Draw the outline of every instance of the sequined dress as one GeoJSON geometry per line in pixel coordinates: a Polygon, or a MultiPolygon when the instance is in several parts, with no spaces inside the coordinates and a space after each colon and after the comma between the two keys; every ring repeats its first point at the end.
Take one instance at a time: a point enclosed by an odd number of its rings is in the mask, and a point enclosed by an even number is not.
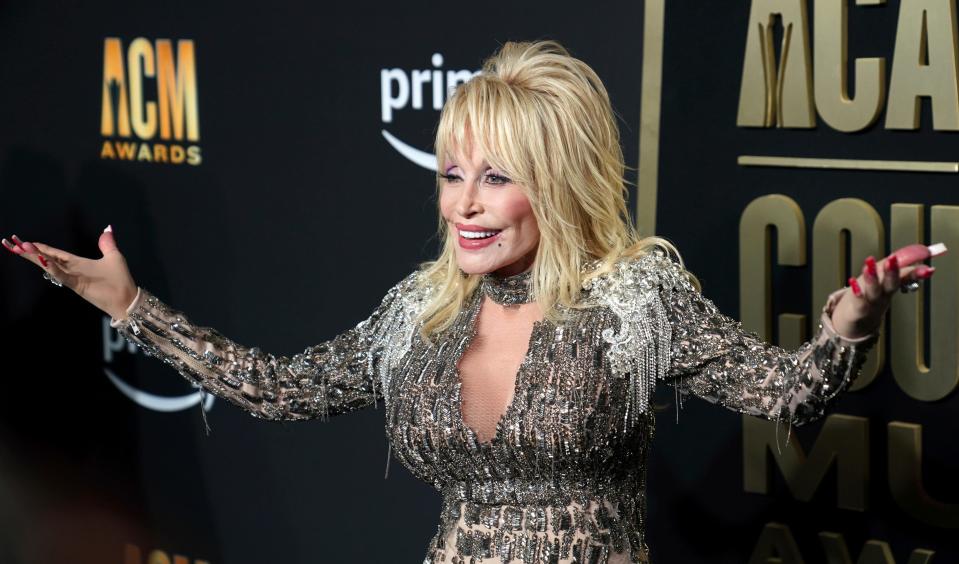
{"type": "Polygon", "coordinates": [[[652,561],[645,537],[647,487],[645,471],[655,428],[650,396],[657,382],[671,384],[682,397],[693,395],[742,413],[799,425],[815,420],[855,378],[877,334],[849,340],[835,333],[829,318],[843,291],[830,294],[814,337],[794,352],[769,345],[722,313],[691,284],[681,267],[659,249],[636,259],[621,259],[613,270],[584,284],[582,299],[592,307],[568,310],[564,322],[536,321],[516,379],[513,397],[491,440],[482,443],[463,419],[458,363],[474,336],[477,317],[484,295],[503,305],[530,302],[529,272],[504,279],[486,275],[450,328],[429,343],[418,336],[417,317],[429,300],[431,289],[415,271],[391,288],[371,315],[353,328],[288,358],[237,344],[211,328],[198,326],[141,287],[125,318],[111,324],[146,353],[164,360],[191,382],[260,418],[274,420],[323,418],[378,404],[385,407],[386,431],[394,456],[414,474],[442,492],[443,502],[437,533],[429,543],[424,564],[488,562],[621,564],[652,561]]]}

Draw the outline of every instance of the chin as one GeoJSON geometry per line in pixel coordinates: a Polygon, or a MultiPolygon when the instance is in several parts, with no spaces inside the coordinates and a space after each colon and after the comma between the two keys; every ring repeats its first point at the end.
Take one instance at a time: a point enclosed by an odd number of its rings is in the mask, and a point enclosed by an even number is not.
{"type": "Polygon", "coordinates": [[[494,272],[502,267],[502,265],[495,265],[493,266],[477,264],[471,261],[463,262],[458,260],[458,267],[463,272],[470,275],[480,275],[494,272]]]}

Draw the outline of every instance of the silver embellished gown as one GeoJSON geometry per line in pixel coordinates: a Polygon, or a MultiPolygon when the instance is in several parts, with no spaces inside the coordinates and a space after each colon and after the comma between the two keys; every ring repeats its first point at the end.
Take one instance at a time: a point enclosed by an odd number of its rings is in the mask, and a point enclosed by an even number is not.
{"type": "Polygon", "coordinates": [[[200,327],[141,288],[126,317],[111,324],[146,353],[162,359],[190,381],[262,419],[281,420],[324,418],[383,402],[391,451],[411,472],[440,490],[444,500],[437,533],[428,545],[425,563],[519,562],[609,564],[651,562],[645,537],[647,461],[655,428],[649,395],[659,381],[673,385],[683,396],[691,394],[740,412],[799,425],[816,419],[855,378],[876,335],[850,340],[837,335],[829,318],[843,291],[830,294],[814,338],[793,352],[767,344],[722,313],[693,287],[679,266],[659,249],[637,259],[621,259],[614,270],[585,284],[582,298],[589,308],[568,310],[568,320],[558,325],[545,320],[534,323],[528,349],[516,376],[513,397],[491,440],[482,443],[463,420],[458,364],[475,333],[477,317],[484,295],[503,305],[530,302],[529,273],[498,279],[487,274],[451,327],[430,344],[418,337],[416,321],[432,291],[415,271],[390,289],[370,317],[332,339],[287,358],[238,345],[211,328],[200,327]]]}

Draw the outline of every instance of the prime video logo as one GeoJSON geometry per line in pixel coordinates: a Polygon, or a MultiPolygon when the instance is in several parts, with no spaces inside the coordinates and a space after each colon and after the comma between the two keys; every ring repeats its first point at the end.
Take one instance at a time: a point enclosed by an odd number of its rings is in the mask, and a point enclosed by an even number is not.
{"type": "MultiPolygon", "coordinates": [[[[431,98],[430,109],[434,111],[441,110],[446,100],[457,85],[468,81],[481,71],[461,70],[442,70],[444,59],[442,54],[434,53],[431,58],[432,68],[408,71],[399,68],[381,69],[381,117],[383,124],[389,124],[393,122],[394,111],[403,110],[409,107],[415,110],[424,110],[424,97],[431,98]]],[[[380,131],[388,143],[398,152],[413,163],[432,171],[437,171],[436,158],[434,154],[417,149],[392,134],[385,128],[380,131]]]]}
{"type": "Polygon", "coordinates": [[[118,376],[111,368],[114,359],[114,355],[121,352],[125,349],[128,354],[137,354],[137,347],[131,343],[127,342],[119,333],[110,326],[110,319],[104,316],[102,324],[103,358],[105,375],[118,389],[121,393],[140,406],[157,412],[171,412],[185,410],[203,401],[203,410],[207,412],[211,409],[215,398],[211,393],[201,400],[201,391],[175,396],[162,396],[144,391],[131,385],[118,376]]]}

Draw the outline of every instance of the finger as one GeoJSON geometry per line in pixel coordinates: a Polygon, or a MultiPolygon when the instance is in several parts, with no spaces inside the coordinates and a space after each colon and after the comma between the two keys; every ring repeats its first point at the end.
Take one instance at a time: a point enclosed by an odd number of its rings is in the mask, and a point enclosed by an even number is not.
{"type": "Polygon", "coordinates": [[[928,265],[921,264],[919,265],[900,269],[900,283],[904,284],[915,281],[922,281],[932,277],[936,269],[928,265]]]}
{"type": "Polygon", "coordinates": [[[98,241],[98,246],[103,254],[105,256],[110,253],[118,251],[118,249],[112,229],[112,225],[108,225],[101,234],[98,241]]]}
{"type": "Polygon", "coordinates": [[[900,266],[898,262],[898,257],[895,253],[884,260],[884,270],[881,281],[883,289],[886,293],[892,293],[898,291],[901,282],[900,275],[900,266]]]}
{"type": "Polygon", "coordinates": [[[2,245],[9,251],[17,255],[20,255],[25,252],[23,249],[7,240],[6,238],[2,238],[2,245]]]}
{"type": "Polygon", "coordinates": [[[894,251],[890,256],[896,256],[900,268],[908,266],[918,262],[925,261],[931,257],[931,253],[929,247],[921,244],[912,244],[900,248],[894,251]]]}
{"type": "Polygon", "coordinates": [[[919,265],[912,274],[910,278],[912,280],[922,281],[931,278],[935,272],[936,268],[931,266],[925,265],[919,265]]]}
{"type": "Polygon", "coordinates": [[[858,298],[863,298],[863,292],[857,278],[855,277],[850,277],[848,280],[848,285],[854,295],[858,298]]]}
{"type": "Polygon", "coordinates": [[[23,248],[23,243],[18,237],[15,233],[13,236],[12,234],[12,239],[16,246],[22,250],[27,250],[23,248]]]}
{"type": "Polygon", "coordinates": [[[10,242],[5,239],[4,246],[16,254],[38,266],[45,266],[41,263],[47,259],[44,258],[42,262],[39,257],[39,253],[37,248],[28,243],[23,242],[17,235],[12,235],[11,239],[13,240],[14,246],[10,248],[10,242]]]}
{"type": "Polygon", "coordinates": [[[30,243],[34,246],[49,259],[52,259],[63,264],[68,264],[76,260],[78,257],[60,249],[38,242],[30,243]]]}
{"type": "Polygon", "coordinates": [[[865,260],[862,272],[861,281],[862,279],[861,287],[865,297],[868,301],[873,302],[877,301],[882,296],[883,290],[879,282],[877,265],[874,257],[870,256],[865,260]]]}

